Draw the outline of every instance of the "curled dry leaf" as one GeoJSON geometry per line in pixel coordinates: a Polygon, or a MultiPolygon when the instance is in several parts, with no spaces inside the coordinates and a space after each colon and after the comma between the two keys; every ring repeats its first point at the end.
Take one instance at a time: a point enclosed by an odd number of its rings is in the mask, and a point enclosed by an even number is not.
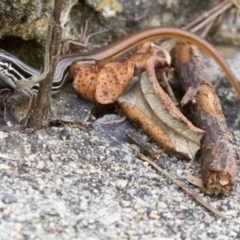
{"type": "MultiPolygon", "coordinates": [[[[133,54],[130,58],[123,62],[119,62],[115,61],[106,63],[98,68],[98,69],[94,66],[90,65],[80,69],[76,71],[74,78],[73,85],[74,89],[84,98],[93,102],[97,102],[103,104],[107,104],[115,102],[125,89],[131,80],[134,72],[134,68],[140,69],[144,68],[148,59],[152,56],[156,55],[155,50],[151,46],[150,42],[146,42],[138,48],[137,52],[133,54]]],[[[161,61],[161,65],[166,66],[168,65],[167,61],[162,58],[161,61]]]]}
{"type": "Polygon", "coordinates": [[[124,90],[133,76],[134,68],[134,64],[129,61],[124,61],[123,63],[115,62],[111,62],[107,63],[101,68],[97,69],[92,66],[85,68],[77,70],[74,77],[73,86],[76,91],[83,97],[88,100],[99,103],[106,104],[115,102],[120,95],[124,90]]]}
{"type": "Polygon", "coordinates": [[[127,86],[133,75],[134,69],[134,65],[131,61],[126,61],[122,63],[115,62],[111,63],[107,63],[100,71],[98,75],[97,86],[95,96],[98,103],[106,104],[110,103],[115,102],[127,86]]]}
{"type": "MultiPolygon", "coordinates": [[[[155,50],[151,45],[151,42],[146,42],[139,46],[139,47],[135,53],[129,57],[129,61],[134,63],[135,67],[138,69],[144,69],[146,65],[147,60],[151,57],[154,56],[158,55],[157,54],[155,50]]],[[[161,61],[162,65],[168,66],[168,62],[163,58],[161,58],[161,61]]]]}
{"type": "Polygon", "coordinates": [[[84,98],[93,102],[96,102],[95,95],[96,88],[97,84],[97,75],[98,75],[97,71],[94,67],[90,66],[87,68],[85,68],[77,70],[74,77],[73,84],[74,89],[84,98]]]}
{"type": "Polygon", "coordinates": [[[143,73],[139,81],[133,80],[124,93],[120,97],[118,100],[119,105],[121,106],[129,118],[140,124],[143,129],[160,145],[168,150],[176,153],[188,159],[194,159],[195,154],[200,148],[200,142],[203,135],[203,131],[193,126],[191,122],[188,121],[176,107],[171,100],[158,83],[155,75],[154,68],[157,65],[161,64],[161,58],[154,56],[149,58],[146,64],[146,69],[149,71],[143,73]]]}
{"type": "Polygon", "coordinates": [[[188,159],[193,159],[197,150],[199,149],[203,131],[192,125],[175,106],[169,97],[160,86],[155,75],[155,68],[159,67],[162,69],[168,65],[167,61],[163,58],[156,56],[156,52],[150,45],[150,43],[145,43],[127,60],[122,63],[116,62],[111,62],[104,64],[101,68],[97,69],[92,66],[89,66],[79,70],[75,74],[73,86],[83,97],[91,101],[105,104],[114,102],[119,98],[118,102],[128,116],[130,118],[138,122],[141,126],[155,141],[168,150],[176,153],[188,159]],[[135,67],[139,69],[147,69],[148,74],[145,72],[138,83],[133,81],[131,91],[127,91],[123,96],[119,97],[128,85],[132,78],[135,67]]]}

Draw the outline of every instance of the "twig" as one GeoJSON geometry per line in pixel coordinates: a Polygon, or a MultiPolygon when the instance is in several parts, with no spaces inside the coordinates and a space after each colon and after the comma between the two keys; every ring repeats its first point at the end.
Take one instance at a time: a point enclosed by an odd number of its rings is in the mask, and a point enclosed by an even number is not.
{"type": "MultiPolygon", "coordinates": [[[[166,75],[171,73],[167,72],[163,72],[162,79],[164,83],[168,94],[171,99],[176,106],[178,105],[178,103],[176,99],[172,89],[169,83],[169,77],[166,75]]],[[[170,71],[172,70],[168,70],[166,71],[170,71]]]]}
{"type": "MultiPolygon", "coordinates": [[[[203,38],[207,34],[209,30],[210,31],[214,24],[215,27],[215,20],[223,13],[235,6],[235,7],[240,8],[236,1],[232,0],[225,0],[223,1],[211,9],[206,12],[205,11],[202,15],[195,19],[193,21],[182,27],[182,29],[190,31],[194,33],[195,33],[205,26],[207,25],[207,26],[203,32],[202,35],[203,38]]],[[[162,43],[170,39],[164,39],[160,41],[162,43]]]]}
{"type": "MultiPolygon", "coordinates": [[[[22,79],[17,81],[16,84],[16,88],[18,91],[22,91],[29,88],[30,89],[38,83],[45,79],[46,78],[49,71],[49,65],[50,61],[49,59],[49,55],[51,39],[50,33],[51,35],[53,31],[48,29],[47,40],[45,50],[44,65],[43,70],[40,76],[33,76],[27,79],[22,79]]],[[[63,1],[60,13],[60,22],[62,29],[64,25],[66,23],[69,12],[71,10],[72,6],[76,4],[77,2],[77,0],[70,0],[69,2],[67,1],[63,1]]],[[[49,27],[52,28],[53,28],[55,23],[54,24],[52,18],[49,23],[49,27]]]]}
{"type": "Polygon", "coordinates": [[[154,147],[151,143],[145,141],[140,134],[139,134],[135,132],[131,131],[126,134],[131,141],[138,146],[142,151],[143,152],[150,155],[153,159],[158,159],[160,156],[160,151],[154,147]]]}
{"type": "Polygon", "coordinates": [[[234,3],[230,2],[228,3],[222,7],[217,11],[211,15],[206,18],[205,20],[200,23],[195,27],[191,28],[190,31],[195,33],[196,32],[207,24],[212,21],[221,14],[233,6],[233,4],[234,3]]]}
{"type": "Polygon", "coordinates": [[[213,26],[215,22],[213,20],[207,24],[203,31],[200,35],[202,38],[205,38],[208,33],[213,26]]]}
{"type": "Polygon", "coordinates": [[[141,160],[146,161],[153,167],[166,177],[168,178],[179,187],[186,192],[191,196],[199,203],[213,213],[217,215],[222,218],[226,219],[226,216],[222,213],[216,209],[211,206],[207,203],[199,196],[172,176],[165,170],[160,167],[155,163],[151,160],[142,154],[140,153],[138,153],[138,156],[141,160]]]}
{"type": "Polygon", "coordinates": [[[53,11],[53,15],[50,20],[47,37],[47,38],[44,67],[44,73],[39,77],[44,79],[40,82],[40,86],[38,94],[35,108],[33,109],[33,113],[30,117],[29,122],[29,127],[39,129],[48,126],[49,121],[49,117],[51,110],[51,88],[56,65],[58,60],[58,56],[60,52],[60,43],[62,36],[61,20],[63,12],[66,10],[66,6],[70,2],[66,0],[55,0],[54,5],[53,11]]]}
{"type": "Polygon", "coordinates": [[[231,0],[226,0],[222,2],[217,5],[208,11],[203,13],[202,15],[195,19],[191,22],[184,26],[183,29],[188,30],[190,30],[199,23],[211,16],[211,15],[217,11],[221,10],[224,6],[230,3],[232,7],[233,4],[231,0]]]}

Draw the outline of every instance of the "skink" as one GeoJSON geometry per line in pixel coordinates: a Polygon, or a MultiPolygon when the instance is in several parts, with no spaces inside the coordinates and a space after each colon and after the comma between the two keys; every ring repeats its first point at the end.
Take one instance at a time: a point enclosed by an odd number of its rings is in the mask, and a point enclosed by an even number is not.
{"type": "MultiPolygon", "coordinates": [[[[58,92],[67,80],[67,79],[72,77],[69,68],[73,62],[77,62],[76,67],[79,68],[82,64],[89,63],[93,64],[103,60],[120,56],[134,47],[143,43],[143,42],[150,41],[161,38],[173,38],[185,41],[195,45],[212,57],[220,66],[226,75],[230,83],[236,92],[240,100],[240,88],[235,77],[223,59],[215,49],[208,42],[192,33],[177,28],[169,27],[151,27],[137,31],[119,39],[112,43],[106,46],[89,53],[84,54],[84,53],[75,52],[70,54],[66,54],[59,57],[59,61],[57,65],[54,77],[52,89],[52,93],[58,92]]],[[[38,76],[40,72],[28,66],[13,56],[1,50],[0,55],[0,78],[13,88],[15,88],[16,81],[23,78],[27,78],[33,75],[38,76]]]]}

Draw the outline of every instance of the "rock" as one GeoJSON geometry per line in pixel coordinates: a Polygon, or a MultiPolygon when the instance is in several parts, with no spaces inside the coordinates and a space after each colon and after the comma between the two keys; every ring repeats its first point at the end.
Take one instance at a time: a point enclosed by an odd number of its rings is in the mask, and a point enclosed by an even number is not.
{"type": "Polygon", "coordinates": [[[8,204],[17,203],[17,199],[14,195],[10,194],[4,194],[4,195],[1,199],[3,203],[8,204]]]}

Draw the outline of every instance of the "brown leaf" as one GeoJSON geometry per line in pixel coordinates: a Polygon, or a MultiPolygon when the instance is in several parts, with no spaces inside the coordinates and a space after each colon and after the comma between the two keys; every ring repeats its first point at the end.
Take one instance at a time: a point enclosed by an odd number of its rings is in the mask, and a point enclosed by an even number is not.
{"type": "MultiPolygon", "coordinates": [[[[128,102],[121,102],[120,105],[127,116],[133,121],[140,125],[142,129],[156,141],[159,145],[164,147],[166,150],[174,152],[176,151],[175,145],[173,144],[171,140],[168,136],[158,124],[150,117],[149,117],[139,108],[133,104],[128,102]]],[[[186,158],[188,158],[188,156],[184,153],[179,152],[180,155],[186,158]]]]}
{"type": "MultiPolygon", "coordinates": [[[[96,93],[96,98],[97,102],[104,104],[115,102],[125,89],[131,80],[133,76],[134,68],[140,69],[144,69],[147,61],[151,56],[155,56],[156,54],[155,50],[151,46],[151,42],[146,42],[139,47],[136,53],[129,57],[129,59],[121,63],[117,62],[113,62],[105,64],[101,69],[98,74],[97,86],[96,93]]],[[[166,66],[168,65],[165,59],[161,58],[161,65],[166,66]]]]}
{"type": "Polygon", "coordinates": [[[77,70],[74,77],[73,84],[74,89],[84,98],[93,102],[97,102],[99,103],[106,104],[115,102],[120,95],[124,90],[133,76],[134,68],[134,64],[127,60],[122,63],[116,62],[111,62],[107,63],[103,66],[97,70],[97,69],[92,66],[87,67],[77,70]]]}
{"type": "MultiPolygon", "coordinates": [[[[115,102],[122,93],[128,84],[132,79],[135,67],[142,70],[145,66],[148,59],[149,58],[156,55],[156,53],[149,42],[147,42],[140,46],[137,52],[134,54],[127,60],[123,62],[111,62],[103,63],[103,61],[97,70],[93,65],[88,65],[76,71],[75,74],[73,84],[74,89],[83,97],[88,100],[99,103],[106,104],[115,102]]],[[[168,65],[165,59],[161,58],[158,62],[163,66],[167,66],[168,65]]],[[[76,69],[76,67],[73,67],[69,70],[76,69]]]]}
{"type": "Polygon", "coordinates": [[[184,123],[182,124],[187,124],[187,126],[197,132],[202,133],[203,131],[193,125],[181,112],[175,105],[172,101],[171,99],[164,91],[160,86],[157,80],[155,73],[155,66],[161,64],[162,62],[162,58],[156,56],[154,57],[149,58],[146,64],[146,69],[148,73],[148,78],[152,85],[152,87],[155,93],[163,104],[166,109],[171,115],[175,119],[180,121],[184,123]]]}
{"type": "MultiPolygon", "coordinates": [[[[152,42],[145,42],[144,44],[140,45],[137,51],[129,57],[129,61],[134,63],[137,69],[144,69],[146,65],[147,60],[151,57],[156,55],[156,51],[152,48],[151,43],[152,42]]],[[[162,58],[162,62],[163,61],[165,66],[167,66],[168,65],[165,59],[162,58]]]]}
{"type": "Polygon", "coordinates": [[[150,80],[150,78],[146,72],[144,72],[139,81],[133,80],[125,91],[118,100],[118,102],[130,119],[140,124],[143,128],[158,144],[171,151],[175,152],[188,159],[193,159],[200,146],[200,141],[204,132],[192,125],[180,112],[171,101],[166,93],[162,89],[159,84],[154,86],[150,80]]]}
{"type": "Polygon", "coordinates": [[[106,104],[115,102],[124,90],[130,81],[133,75],[134,69],[134,64],[128,60],[122,63],[116,62],[111,62],[104,65],[99,72],[97,78],[97,83],[95,97],[97,102],[99,103],[106,104]]]}
{"type": "Polygon", "coordinates": [[[96,88],[97,84],[97,78],[98,74],[96,70],[92,67],[91,66],[89,67],[77,70],[75,73],[73,82],[73,86],[76,91],[84,98],[93,102],[96,102],[95,95],[96,88]]]}

